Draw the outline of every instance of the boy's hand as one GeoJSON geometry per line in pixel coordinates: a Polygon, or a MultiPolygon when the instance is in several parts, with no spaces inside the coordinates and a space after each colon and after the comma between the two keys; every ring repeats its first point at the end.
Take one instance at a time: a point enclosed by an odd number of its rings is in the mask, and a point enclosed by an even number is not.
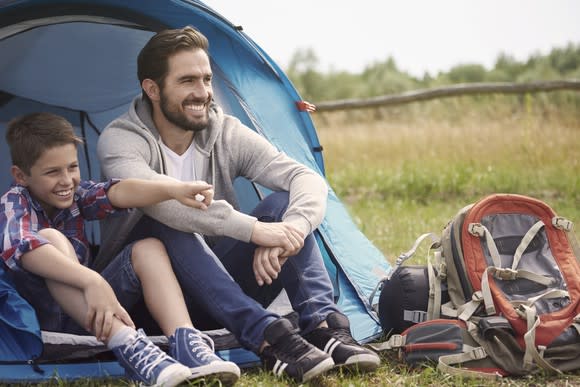
{"type": "Polygon", "coordinates": [[[109,338],[114,319],[117,318],[122,321],[125,325],[135,328],[135,326],[127,311],[121,306],[109,284],[98,274],[93,281],[83,290],[88,309],[86,318],[85,329],[93,333],[97,339],[104,341],[109,338]]]}
{"type": "Polygon", "coordinates": [[[214,193],[213,187],[208,183],[201,181],[195,181],[191,182],[182,182],[173,193],[174,198],[184,205],[195,208],[205,210],[211,203],[213,201],[214,193]]]}

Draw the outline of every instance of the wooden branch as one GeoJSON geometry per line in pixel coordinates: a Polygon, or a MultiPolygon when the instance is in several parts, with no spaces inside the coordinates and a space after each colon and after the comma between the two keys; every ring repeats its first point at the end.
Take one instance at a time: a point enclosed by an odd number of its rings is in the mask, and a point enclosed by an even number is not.
{"type": "Polygon", "coordinates": [[[457,84],[449,86],[410,91],[399,94],[374,97],[366,99],[352,99],[321,102],[316,104],[316,110],[320,112],[361,108],[365,108],[397,105],[440,98],[469,95],[498,93],[505,94],[517,94],[539,92],[545,92],[561,90],[580,90],[580,80],[558,80],[554,81],[540,81],[525,83],[479,83],[457,84]]]}

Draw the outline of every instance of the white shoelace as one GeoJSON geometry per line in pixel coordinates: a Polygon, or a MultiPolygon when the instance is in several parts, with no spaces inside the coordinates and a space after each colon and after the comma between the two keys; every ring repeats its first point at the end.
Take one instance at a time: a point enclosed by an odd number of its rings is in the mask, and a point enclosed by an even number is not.
{"type": "Polygon", "coordinates": [[[214,345],[213,341],[210,337],[200,332],[197,335],[192,333],[188,333],[189,344],[191,347],[192,353],[202,361],[215,360],[216,356],[214,352],[214,345]],[[192,340],[195,338],[197,340],[192,340]]]}
{"type": "Polygon", "coordinates": [[[167,358],[167,355],[154,345],[138,333],[134,337],[132,342],[128,344],[124,351],[126,353],[132,351],[135,353],[127,359],[132,363],[137,358],[134,367],[139,369],[140,365],[145,364],[142,370],[146,378],[150,378],[153,369],[167,358]],[[145,343],[145,347],[140,350],[136,350],[140,342],[145,343]],[[152,357],[157,357],[148,364],[147,363],[152,357]]]}

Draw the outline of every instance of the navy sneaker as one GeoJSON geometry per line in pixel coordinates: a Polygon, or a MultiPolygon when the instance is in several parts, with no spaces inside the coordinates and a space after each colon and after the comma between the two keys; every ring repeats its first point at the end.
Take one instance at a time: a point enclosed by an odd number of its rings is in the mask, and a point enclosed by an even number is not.
{"type": "Polygon", "coordinates": [[[209,380],[218,380],[223,384],[228,385],[232,385],[240,378],[240,369],[235,363],[223,360],[214,353],[214,343],[210,337],[196,329],[190,328],[178,328],[173,335],[169,337],[169,353],[171,357],[190,368],[193,379],[205,378],[209,380]]]}
{"type": "Polygon", "coordinates": [[[328,328],[317,328],[305,336],[306,340],[325,352],[331,355],[337,367],[342,367],[353,370],[366,371],[374,371],[380,364],[380,358],[376,353],[371,350],[361,346],[355,341],[350,332],[350,326],[348,318],[344,315],[335,311],[326,317],[328,328]]]}
{"type": "Polygon", "coordinates": [[[140,328],[134,335],[127,344],[116,347],[112,349],[119,362],[126,372],[126,376],[133,381],[138,381],[140,385],[172,387],[180,384],[191,378],[191,372],[188,368],[169,356],[150,341],[140,328]]]}
{"type": "Polygon", "coordinates": [[[278,377],[286,375],[299,382],[303,383],[326,372],[334,367],[334,362],[330,356],[304,340],[296,331],[289,320],[281,318],[268,325],[264,333],[264,338],[270,345],[264,348],[260,355],[263,364],[265,368],[270,370],[278,377]]]}

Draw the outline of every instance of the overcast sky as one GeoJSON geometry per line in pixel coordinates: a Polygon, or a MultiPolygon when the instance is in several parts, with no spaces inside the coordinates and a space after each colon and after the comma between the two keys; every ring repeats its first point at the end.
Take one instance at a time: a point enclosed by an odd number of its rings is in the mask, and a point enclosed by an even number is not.
{"type": "Polygon", "coordinates": [[[522,60],[534,53],[547,54],[553,47],[564,47],[568,42],[580,43],[580,1],[574,0],[358,0],[351,1],[338,0],[205,0],[207,4],[234,24],[243,26],[245,32],[284,69],[297,49],[312,48],[318,57],[321,71],[333,69],[360,73],[366,65],[386,60],[391,55],[400,69],[420,77],[427,71],[434,75],[439,71],[447,71],[456,64],[479,63],[491,69],[500,51],[522,60]]]}

